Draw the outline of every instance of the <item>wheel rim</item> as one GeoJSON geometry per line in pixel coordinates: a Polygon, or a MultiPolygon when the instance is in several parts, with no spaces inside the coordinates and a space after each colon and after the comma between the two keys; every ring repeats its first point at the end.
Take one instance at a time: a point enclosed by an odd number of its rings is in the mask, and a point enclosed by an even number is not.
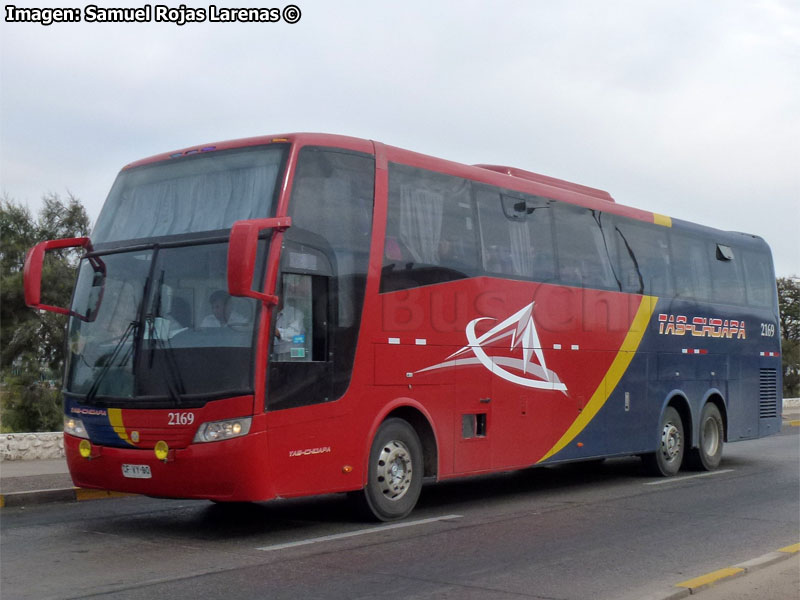
{"type": "Polygon", "coordinates": [[[393,440],[384,445],[379,455],[377,465],[377,481],[382,494],[387,499],[393,501],[400,500],[408,491],[412,480],[413,470],[411,454],[408,448],[402,441],[393,440]]]}
{"type": "Polygon", "coordinates": [[[669,462],[676,460],[680,455],[682,448],[681,431],[672,423],[666,423],[662,431],[661,446],[661,452],[665,459],[669,462]]]}
{"type": "Polygon", "coordinates": [[[719,429],[714,418],[709,418],[703,423],[702,438],[702,443],[703,451],[706,456],[714,456],[718,451],[720,440],[719,429]]]}

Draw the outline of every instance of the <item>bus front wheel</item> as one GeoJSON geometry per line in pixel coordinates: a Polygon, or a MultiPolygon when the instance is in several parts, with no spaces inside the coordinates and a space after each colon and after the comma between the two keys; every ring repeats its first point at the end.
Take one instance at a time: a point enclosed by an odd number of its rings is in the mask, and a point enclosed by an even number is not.
{"type": "Polygon", "coordinates": [[[699,447],[691,449],[687,457],[690,466],[695,470],[714,471],[720,464],[723,450],[724,430],[723,421],[718,406],[708,402],[702,409],[699,430],[699,447]]]}
{"type": "Polygon", "coordinates": [[[361,494],[355,496],[363,514],[381,521],[389,521],[403,518],[409,514],[417,503],[421,490],[423,474],[423,462],[422,445],[416,432],[404,419],[392,418],[385,421],[380,427],[375,437],[370,451],[367,482],[361,494]]]}
{"type": "Polygon", "coordinates": [[[684,430],[681,418],[676,409],[670,406],[665,409],[660,422],[658,448],[656,452],[644,455],[643,459],[646,467],[654,475],[667,477],[674,476],[680,469],[683,459],[685,449],[684,430]]]}

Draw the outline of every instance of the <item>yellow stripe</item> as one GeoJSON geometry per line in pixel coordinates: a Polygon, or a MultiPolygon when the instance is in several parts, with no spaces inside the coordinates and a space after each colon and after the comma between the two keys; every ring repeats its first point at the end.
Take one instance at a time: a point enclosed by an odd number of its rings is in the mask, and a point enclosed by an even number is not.
{"type": "Polygon", "coordinates": [[[800,427],[800,420],[790,420],[789,422],[788,420],[788,425],[794,427],[800,427]]]}
{"type": "Polygon", "coordinates": [[[114,409],[110,408],[107,410],[109,421],[117,435],[124,441],[130,443],[122,418],[121,409],[114,409]]]}
{"type": "Polygon", "coordinates": [[[578,416],[571,426],[558,441],[538,462],[542,462],[560,451],[582,431],[600,410],[623,376],[637,350],[652,315],[655,309],[658,298],[650,296],[643,296],[639,307],[627,334],[615,358],[606,374],[582,412],[578,416]]]}
{"type": "Polygon", "coordinates": [[[672,227],[672,222],[671,217],[664,215],[653,213],[653,221],[655,224],[667,227],[672,227]]]}
{"type": "Polygon", "coordinates": [[[722,569],[676,584],[676,587],[682,587],[695,589],[696,588],[713,583],[721,579],[746,572],[744,568],[730,567],[722,569]]]}
{"type": "Polygon", "coordinates": [[[778,552],[789,553],[796,553],[800,552],[800,543],[792,545],[788,546],[787,546],[778,550],[778,552]]]}
{"type": "Polygon", "coordinates": [[[130,496],[134,494],[104,490],[80,488],[76,488],[75,491],[76,501],[82,501],[109,498],[113,498],[130,496]]]}
{"type": "Polygon", "coordinates": [[[5,497],[4,495],[0,495],[0,508],[6,507],[5,506],[5,497]]]}

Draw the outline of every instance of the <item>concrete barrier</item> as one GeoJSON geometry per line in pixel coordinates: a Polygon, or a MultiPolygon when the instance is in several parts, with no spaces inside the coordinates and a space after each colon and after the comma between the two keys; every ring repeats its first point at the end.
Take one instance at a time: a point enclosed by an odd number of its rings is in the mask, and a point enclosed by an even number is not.
{"type": "Polygon", "coordinates": [[[64,456],[64,449],[63,432],[39,432],[35,433],[18,433],[0,434],[0,461],[57,459],[64,456]]]}

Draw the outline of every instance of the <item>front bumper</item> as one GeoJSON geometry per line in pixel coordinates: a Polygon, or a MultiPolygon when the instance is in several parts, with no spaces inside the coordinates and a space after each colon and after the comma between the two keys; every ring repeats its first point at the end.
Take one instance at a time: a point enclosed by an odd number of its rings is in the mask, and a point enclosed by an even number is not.
{"type": "Polygon", "coordinates": [[[268,500],[275,497],[269,475],[266,434],[260,431],[243,437],[219,442],[192,444],[182,449],[170,450],[166,460],[159,460],[152,449],[129,449],[93,445],[91,456],[84,459],[79,452],[80,439],[65,433],[64,442],[67,462],[74,484],[79,487],[133,493],[161,497],[231,501],[255,501],[268,500]],[[149,466],[152,476],[146,480],[123,476],[123,464],[149,466]]]}

